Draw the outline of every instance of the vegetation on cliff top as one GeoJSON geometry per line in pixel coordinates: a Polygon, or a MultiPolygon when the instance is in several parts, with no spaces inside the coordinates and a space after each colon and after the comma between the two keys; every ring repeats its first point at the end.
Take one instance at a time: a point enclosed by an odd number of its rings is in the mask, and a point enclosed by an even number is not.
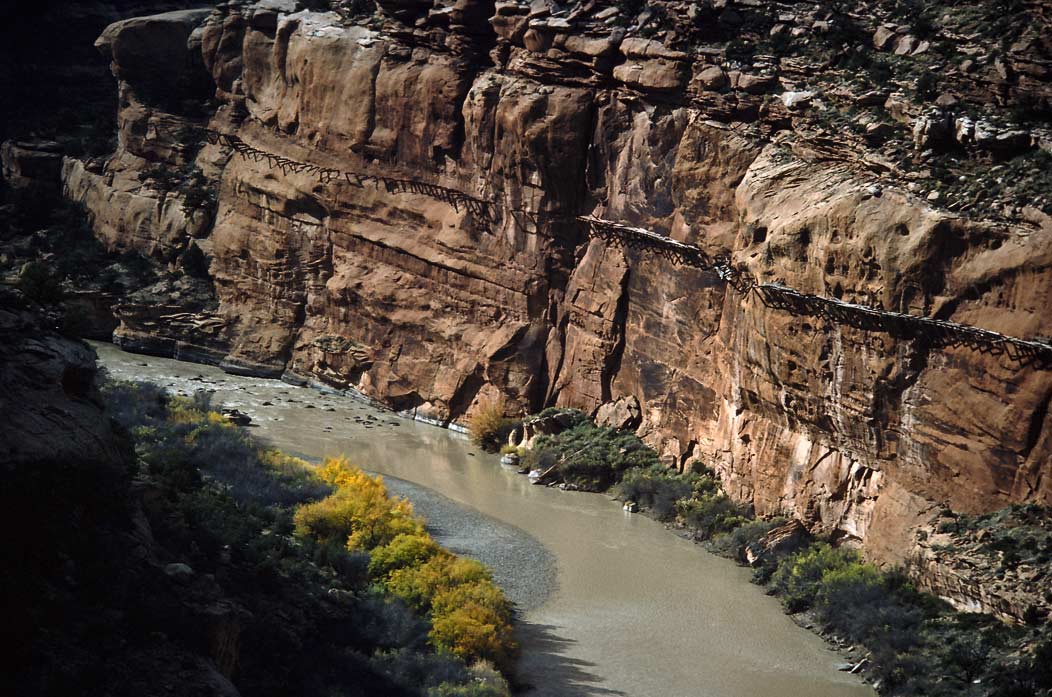
{"type": "Polygon", "coordinates": [[[0,266],[18,270],[27,264],[38,267],[33,280],[18,284],[30,300],[46,303],[61,298],[61,284],[68,281],[77,287],[93,284],[105,290],[123,291],[115,266],[136,264],[136,257],[130,254],[110,256],[101,242],[94,237],[84,205],[65,198],[56,187],[40,184],[9,188],[0,181],[0,266]],[[46,275],[48,281],[41,286],[40,275],[46,275]]]}
{"type": "Polygon", "coordinates": [[[498,697],[507,693],[506,683],[484,658],[507,662],[515,651],[509,636],[511,608],[480,565],[453,557],[432,541],[406,502],[388,497],[382,483],[339,460],[329,461],[318,473],[301,461],[265,447],[210,409],[207,399],[170,398],[150,385],[109,383],[101,390],[111,416],[127,442],[127,463],[49,463],[8,473],[1,503],[20,520],[38,520],[33,532],[3,550],[16,574],[5,574],[2,588],[7,629],[20,637],[4,676],[20,694],[189,694],[221,691],[228,680],[244,695],[313,694],[344,695],[464,695],[498,697]],[[398,572],[426,567],[425,560],[445,559],[427,568],[427,603],[411,604],[391,578],[398,572]]]}

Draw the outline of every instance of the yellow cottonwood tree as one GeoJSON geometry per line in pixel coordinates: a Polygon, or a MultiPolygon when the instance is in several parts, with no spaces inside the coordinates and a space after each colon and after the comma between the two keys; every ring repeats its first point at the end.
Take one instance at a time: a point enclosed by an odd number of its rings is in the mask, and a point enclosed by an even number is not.
{"type": "Polygon", "coordinates": [[[342,458],[328,458],[316,472],[319,478],[336,489],[328,498],[299,507],[294,517],[297,534],[323,541],[343,541],[349,549],[370,552],[369,574],[384,584],[388,591],[422,614],[430,614],[432,622],[431,641],[437,647],[451,652],[467,660],[487,659],[507,669],[517,648],[512,636],[512,608],[484,565],[474,560],[460,558],[441,548],[430,536],[409,502],[389,495],[381,477],[371,477],[342,458]]]}
{"type": "Polygon", "coordinates": [[[367,551],[389,542],[401,534],[425,534],[423,521],[415,515],[411,504],[404,499],[389,496],[381,476],[371,477],[361,470],[352,466],[343,458],[329,458],[318,472],[319,478],[337,488],[335,492],[323,500],[303,506],[297,510],[294,519],[297,534],[313,536],[325,542],[343,538],[349,549],[367,551]]]}

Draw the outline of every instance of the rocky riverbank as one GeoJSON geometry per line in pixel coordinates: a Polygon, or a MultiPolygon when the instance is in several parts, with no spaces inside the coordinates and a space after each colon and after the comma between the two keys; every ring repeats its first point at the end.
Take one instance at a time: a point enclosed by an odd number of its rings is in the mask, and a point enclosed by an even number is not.
{"type": "Polygon", "coordinates": [[[752,511],[729,498],[712,472],[696,466],[683,474],[670,469],[629,430],[639,411],[625,408],[600,411],[598,425],[578,410],[550,409],[519,421],[502,418],[497,410],[473,420],[472,440],[488,447],[506,438],[501,462],[528,476],[531,483],[567,491],[611,492],[629,514],[639,511],[710,550],[753,568],[753,580],[781,599],[798,624],[818,633],[847,659],[838,669],[862,676],[881,693],[954,697],[959,695],[1044,694],[1052,690],[1052,675],[1042,667],[1052,654],[1052,619],[1047,608],[1049,595],[1038,581],[1052,573],[1052,509],[1033,505],[1015,506],[984,516],[956,516],[945,510],[936,535],[921,537],[926,558],[943,557],[932,566],[958,570],[952,577],[920,586],[943,597],[920,592],[902,568],[882,568],[863,561],[857,550],[834,539],[814,537],[800,521],[786,518],[757,519],[752,511]]]}
{"type": "Polygon", "coordinates": [[[407,481],[387,476],[385,480],[390,491],[411,501],[416,511],[426,519],[428,530],[442,546],[459,555],[476,559],[492,570],[494,579],[520,611],[531,611],[543,604],[556,589],[556,567],[554,557],[538,541],[521,530],[458,504],[434,491],[407,481]]]}

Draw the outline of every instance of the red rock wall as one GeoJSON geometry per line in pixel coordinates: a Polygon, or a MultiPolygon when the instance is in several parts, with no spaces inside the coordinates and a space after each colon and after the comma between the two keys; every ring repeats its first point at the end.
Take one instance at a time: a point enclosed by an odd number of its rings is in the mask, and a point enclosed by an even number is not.
{"type": "MultiPolygon", "coordinates": [[[[731,494],[766,514],[791,513],[815,527],[861,543],[878,559],[902,559],[911,528],[939,504],[974,512],[1028,499],[1052,504],[1048,411],[1052,373],[1026,369],[961,348],[938,349],[786,314],[729,290],[714,275],[602,246],[559,217],[586,213],[656,229],[714,252],[730,252],[761,280],[850,301],[969,323],[1023,337],[1052,334],[1049,300],[1052,223],[1036,213],[1030,226],[973,222],[942,211],[843,158],[830,159],[792,132],[764,127],[785,121],[778,101],[759,98],[774,79],[715,68],[702,53],[697,58],[615,32],[575,35],[543,21],[527,25],[525,10],[497,8],[492,37],[480,35],[476,15],[491,11],[465,1],[446,19],[412,29],[390,18],[382,31],[342,24],[335,16],[248,8],[215,13],[190,43],[201,51],[223,104],[211,122],[258,148],[324,166],[424,180],[497,202],[495,225],[432,198],[288,174],[205,147],[197,163],[221,179],[220,206],[207,244],[223,330],[213,339],[229,369],[300,377],[358,389],[397,408],[444,421],[461,420],[482,401],[504,398],[510,411],[534,411],[552,403],[589,409],[630,394],[642,405],[641,434],[679,467],[699,460],[717,469],[731,494]],[[478,55],[494,41],[489,64],[478,55]]],[[[125,230],[131,207],[113,208],[113,185],[102,175],[69,179],[71,191],[95,210],[99,235],[116,245],[151,250],[173,230],[169,217],[125,230]]],[[[166,115],[139,102],[128,82],[121,132],[142,133],[166,115]]],[[[116,172],[164,144],[165,135],[124,139],[110,170],[116,172]]]]}

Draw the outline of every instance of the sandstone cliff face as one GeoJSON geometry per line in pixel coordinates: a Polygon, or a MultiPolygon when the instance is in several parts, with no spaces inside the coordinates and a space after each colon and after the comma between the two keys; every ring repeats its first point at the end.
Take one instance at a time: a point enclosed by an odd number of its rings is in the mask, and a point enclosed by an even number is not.
{"type": "MultiPolygon", "coordinates": [[[[848,136],[834,149],[799,111],[815,96],[801,92],[807,70],[798,59],[745,64],[720,50],[681,51],[602,22],[590,6],[557,16],[544,7],[462,0],[451,6],[380,2],[381,15],[355,24],[334,13],[296,12],[295,2],[231,3],[207,16],[186,13],[112,27],[103,36],[121,82],[121,146],[101,171],[67,160],[66,190],[94,211],[97,234],[114,248],[131,248],[171,260],[193,245],[206,256],[217,302],[172,322],[176,309],[125,308],[117,337],[132,347],[153,337],[174,354],[189,346],[232,370],[307,379],[360,390],[399,409],[448,422],[461,419],[481,402],[501,398],[514,413],[554,404],[593,409],[622,397],[637,398],[643,417],[638,431],[677,467],[699,460],[717,469],[731,495],[754,504],[758,514],[785,513],[865,547],[877,560],[901,560],[912,542],[908,531],[941,504],[965,511],[990,510],[1019,500],[1052,503],[1050,416],[1052,374],[960,348],[941,349],[787,315],[727,288],[714,275],[591,242],[565,217],[587,213],[656,230],[732,257],[762,280],[858,303],[968,323],[1023,337],[1048,335],[1052,221],[1035,207],[1013,221],[985,222],[933,206],[917,181],[848,136]],[[256,148],[325,167],[428,181],[495,202],[492,223],[436,198],[290,173],[179,138],[179,127],[194,120],[148,101],[154,76],[137,74],[124,57],[160,48],[157,64],[208,70],[219,102],[210,127],[237,135],[256,148]],[[183,213],[176,196],[154,192],[138,176],[153,161],[179,168],[191,162],[220,182],[214,222],[183,213]]],[[[927,106],[888,99],[887,111],[909,123],[923,119],[927,106]]],[[[1010,86],[1038,99],[1048,83],[1033,75],[1010,86]]]]}

